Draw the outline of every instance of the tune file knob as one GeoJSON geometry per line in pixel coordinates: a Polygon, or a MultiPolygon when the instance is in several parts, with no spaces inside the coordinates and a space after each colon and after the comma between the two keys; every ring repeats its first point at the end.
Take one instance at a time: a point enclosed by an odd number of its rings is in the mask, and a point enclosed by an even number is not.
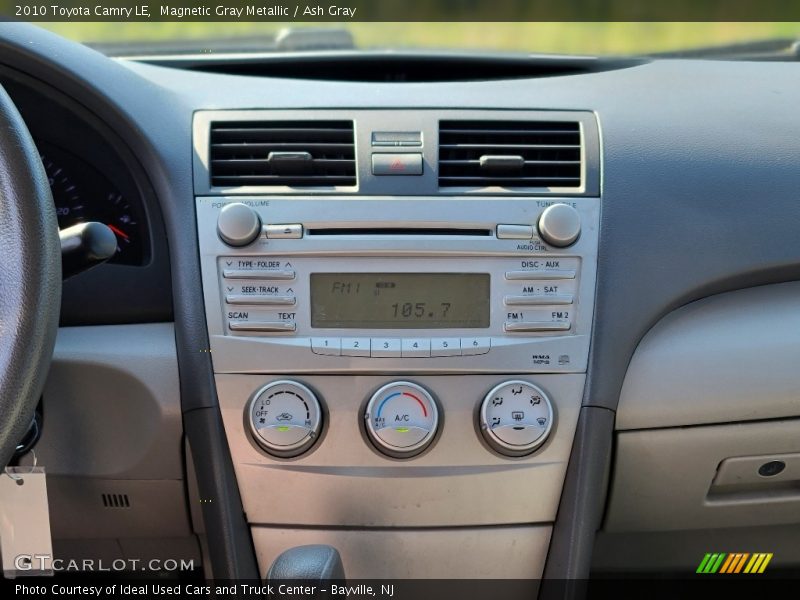
{"type": "Polygon", "coordinates": [[[572,206],[565,204],[553,204],[543,211],[538,221],[538,231],[541,238],[551,246],[560,247],[567,247],[573,244],[579,237],[581,230],[580,214],[572,206]]]}

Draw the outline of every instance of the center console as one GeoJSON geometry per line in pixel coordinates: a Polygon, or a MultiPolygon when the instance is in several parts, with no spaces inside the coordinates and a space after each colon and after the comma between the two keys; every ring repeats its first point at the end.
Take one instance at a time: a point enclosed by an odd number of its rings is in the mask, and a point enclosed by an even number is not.
{"type": "Polygon", "coordinates": [[[195,114],[195,189],[204,299],[219,401],[240,490],[262,572],[287,548],[308,543],[329,544],[340,550],[348,577],[539,578],[542,573],[582,399],[592,323],[600,208],[599,141],[595,115],[582,112],[333,110],[329,111],[208,111],[195,114]]]}

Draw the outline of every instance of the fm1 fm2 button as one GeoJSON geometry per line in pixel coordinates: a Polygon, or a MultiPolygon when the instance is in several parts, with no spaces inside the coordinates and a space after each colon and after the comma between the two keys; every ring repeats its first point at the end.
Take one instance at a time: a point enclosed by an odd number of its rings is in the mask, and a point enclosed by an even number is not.
{"type": "Polygon", "coordinates": [[[319,402],[314,393],[307,387],[297,382],[286,380],[280,380],[263,387],[255,394],[248,407],[248,418],[253,439],[265,450],[271,454],[281,457],[292,457],[303,453],[312,447],[318,438],[322,424],[322,415],[319,402]]]}
{"type": "Polygon", "coordinates": [[[486,395],[480,408],[480,430],[487,443],[496,451],[507,456],[523,456],[531,453],[545,442],[551,430],[553,417],[552,405],[543,391],[531,383],[519,380],[500,383],[486,395]]]}
{"type": "Polygon", "coordinates": [[[439,416],[437,406],[430,393],[422,387],[409,382],[400,381],[385,385],[374,394],[368,403],[365,414],[366,430],[371,440],[382,453],[397,458],[407,458],[421,453],[431,442],[435,436],[438,425],[439,416]]]}

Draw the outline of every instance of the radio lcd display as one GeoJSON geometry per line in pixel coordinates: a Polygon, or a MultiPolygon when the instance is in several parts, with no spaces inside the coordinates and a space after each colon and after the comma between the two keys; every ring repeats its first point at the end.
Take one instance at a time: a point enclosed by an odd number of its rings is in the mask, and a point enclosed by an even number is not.
{"type": "Polygon", "coordinates": [[[490,324],[490,274],[462,273],[311,273],[310,278],[311,300],[311,325],[315,328],[387,329],[431,329],[488,328],[490,324]]]}

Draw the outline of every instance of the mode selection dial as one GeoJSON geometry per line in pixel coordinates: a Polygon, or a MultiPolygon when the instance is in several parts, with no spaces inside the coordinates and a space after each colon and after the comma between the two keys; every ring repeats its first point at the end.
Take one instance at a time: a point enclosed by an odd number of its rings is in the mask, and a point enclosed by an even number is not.
{"type": "Polygon", "coordinates": [[[268,452],[278,457],[290,457],[299,455],[306,451],[317,441],[322,425],[322,411],[318,400],[313,392],[307,387],[297,382],[286,380],[273,382],[262,388],[255,394],[248,407],[248,418],[252,435],[255,441],[268,452]]]}
{"type": "Polygon", "coordinates": [[[552,427],[553,413],[551,403],[543,391],[529,382],[517,380],[500,383],[486,395],[480,409],[480,429],[487,443],[498,452],[510,456],[521,456],[531,453],[546,440],[552,427]]]}
{"type": "Polygon", "coordinates": [[[366,430],[371,440],[382,453],[398,458],[410,457],[420,453],[429,445],[435,436],[439,419],[437,405],[429,392],[420,386],[409,382],[399,381],[384,385],[372,396],[367,406],[365,414],[366,430]]]}

